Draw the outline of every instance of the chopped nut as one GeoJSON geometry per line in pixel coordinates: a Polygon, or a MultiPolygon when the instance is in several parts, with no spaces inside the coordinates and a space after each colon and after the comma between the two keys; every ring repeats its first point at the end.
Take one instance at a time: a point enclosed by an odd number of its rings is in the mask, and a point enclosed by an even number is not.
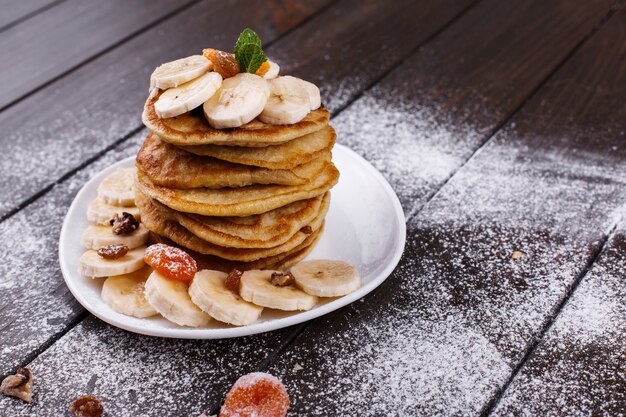
{"type": "Polygon", "coordinates": [[[241,278],[243,274],[242,272],[236,269],[233,269],[226,278],[225,283],[226,288],[233,292],[237,294],[239,294],[239,286],[241,278]]]}
{"type": "Polygon", "coordinates": [[[132,233],[134,231],[139,227],[139,222],[135,219],[133,215],[127,212],[122,212],[122,215],[120,217],[117,213],[109,222],[112,227],[113,234],[119,235],[132,233]]]}
{"type": "Polygon", "coordinates": [[[312,233],[313,231],[311,226],[309,225],[302,227],[300,230],[302,233],[307,234],[307,235],[312,233]]]}
{"type": "Polygon", "coordinates": [[[303,366],[298,363],[296,363],[293,368],[293,372],[296,372],[300,371],[304,369],[303,366]]]}
{"type": "Polygon", "coordinates": [[[519,251],[513,251],[512,256],[511,254],[511,259],[516,261],[517,260],[523,257],[523,252],[519,251]]]}
{"type": "Polygon", "coordinates": [[[129,249],[126,245],[120,244],[111,244],[113,245],[108,245],[101,248],[97,250],[98,255],[106,259],[114,260],[122,257],[128,253],[129,249]]]}
{"type": "Polygon", "coordinates": [[[32,374],[29,368],[19,368],[15,375],[7,376],[0,385],[0,389],[4,395],[17,397],[28,403],[32,402],[32,374]]]}
{"type": "Polygon", "coordinates": [[[101,403],[95,396],[91,395],[85,395],[87,396],[82,396],[73,401],[68,410],[77,417],[101,417],[104,413],[104,409],[101,403]]]}
{"type": "Polygon", "coordinates": [[[272,285],[282,287],[292,285],[295,281],[295,279],[291,272],[274,272],[271,277],[271,281],[272,285]]]}

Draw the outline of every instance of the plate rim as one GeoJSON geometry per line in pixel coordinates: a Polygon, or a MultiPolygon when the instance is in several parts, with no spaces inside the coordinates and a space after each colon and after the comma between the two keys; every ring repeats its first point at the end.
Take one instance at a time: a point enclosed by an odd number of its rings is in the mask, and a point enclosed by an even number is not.
{"type": "Polygon", "coordinates": [[[399,229],[394,243],[397,248],[390,260],[376,278],[361,287],[354,292],[324,304],[314,309],[300,312],[281,318],[249,325],[216,329],[200,329],[181,326],[177,328],[165,329],[142,328],[132,324],[125,323],[109,315],[104,314],[90,304],[87,298],[83,296],[78,287],[71,278],[72,274],[66,262],[67,257],[66,248],[63,242],[68,241],[67,236],[71,221],[70,216],[76,209],[77,201],[91,188],[95,179],[105,171],[110,170],[134,160],[136,156],[131,156],[120,160],[104,168],[91,176],[74,197],[65,215],[59,238],[59,248],[58,252],[60,268],[65,283],[76,300],[80,303],[82,307],[101,320],[111,325],[133,333],[155,337],[202,340],[240,337],[272,331],[309,321],[339,309],[358,300],[373,291],[392,275],[404,252],[406,240],[406,218],[398,196],[383,175],[367,160],[347,146],[337,143],[332,151],[338,150],[359,161],[364,168],[368,170],[382,187],[392,206],[399,224],[399,229]]]}

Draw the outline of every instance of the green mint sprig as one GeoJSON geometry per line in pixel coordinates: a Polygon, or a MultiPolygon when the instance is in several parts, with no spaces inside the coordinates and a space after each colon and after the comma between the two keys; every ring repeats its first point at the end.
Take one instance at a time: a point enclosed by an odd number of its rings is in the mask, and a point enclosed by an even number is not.
{"type": "Polygon", "coordinates": [[[245,28],[239,36],[234,48],[235,56],[240,68],[240,72],[256,73],[258,69],[267,59],[262,49],[262,45],[261,40],[255,32],[249,28],[245,28]]]}

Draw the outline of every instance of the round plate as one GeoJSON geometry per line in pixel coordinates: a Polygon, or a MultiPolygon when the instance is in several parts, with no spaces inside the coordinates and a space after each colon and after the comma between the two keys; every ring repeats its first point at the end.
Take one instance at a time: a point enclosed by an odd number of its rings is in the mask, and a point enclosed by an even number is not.
{"type": "Polygon", "coordinates": [[[179,326],[159,316],[141,319],[123,315],[112,310],[99,296],[104,278],[87,278],[79,274],[79,258],[85,250],[81,245],[81,235],[88,225],[86,213],[88,205],[97,195],[97,187],[104,178],[118,168],[134,166],[134,157],[127,158],[109,167],[93,177],[78,193],[67,214],[61,231],[59,248],[60,264],[65,281],[75,298],[91,313],[110,324],[129,331],[147,335],[178,338],[205,339],[236,337],[269,331],[293,325],[321,316],[355,301],[372,291],[390,275],[399,261],[404,248],[406,231],[404,214],[398,198],[384,177],[369,163],[347,147],[336,145],[333,151],[333,161],[341,173],[340,181],[332,190],[331,203],[323,236],[306,259],[337,259],[346,261],[356,266],[362,278],[362,286],[356,291],[343,297],[324,299],[309,312],[287,312],[265,309],[260,319],[251,325],[240,327],[231,326],[213,320],[208,327],[194,328],[179,326]]]}

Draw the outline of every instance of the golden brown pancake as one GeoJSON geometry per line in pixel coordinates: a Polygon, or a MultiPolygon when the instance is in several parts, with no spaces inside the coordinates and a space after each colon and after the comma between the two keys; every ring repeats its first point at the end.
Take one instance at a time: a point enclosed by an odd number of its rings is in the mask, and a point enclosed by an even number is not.
{"type": "Polygon", "coordinates": [[[155,184],[139,169],[137,175],[137,187],[141,192],[175,210],[190,213],[194,213],[209,216],[246,216],[263,213],[294,202],[319,196],[325,193],[336,184],[339,178],[339,172],[333,164],[329,163],[321,173],[311,181],[305,184],[296,186],[276,185],[256,185],[238,188],[210,189],[206,188],[186,189],[178,189],[162,187],[155,184]]]}
{"type": "Polygon", "coordinates": [[[286,243],[270,248],[249,248],[245,249],[219,246],[205,241],[201,239],[176,222],[170,209],[142,194],[137,192],[137,205],[142,213],[143,223],[147,229],[169,239],[182,246],[203,254],[217,256],[228,260],[250,262],[260,259],[278,255],[292,250],[299,245],[311,234],[320,228],[326,214],[326,210],[319,212],[309,225],[308,234],[301,230],[297,232],[286,243]]]}
{"type": "Polygon", "coordinates": [[[331,159],[331,153],[322,154],[317,158],[290,170],[286,169],[273,170],[228,162],[210,157],[196,155],[185,151],[175,146],[162,141],[155,134],[150,134],[146,139],[136,158],[136,166],[146,174],[153,183],[166,187],[177,188],[209,188],[240,187],[257,184],[301,185],[308,182],[322,171],[331,159]]]}
{"type": "Polygon", "coordinates": [[[199,155],[210,156],[222,160],[240,164],[256,166],[271,169],[292,169],[330,152],[335,143],[336,135],[334,130],[330,125],[319,130],[281,144],[264,147],[240,147],[217,145],[186,146],[181,148],[187,151],[199,155]]]}
{"type": "Polygon", "coordinates": [[[154,105],[161,93],[148,99],[145,104],[142,119],[146,127],[164,140],[175,145],[182,146],[216,144],[232,146],[244,146],[248,147],[267,146],[286,142],[321,129],[328,125],[330,114],[325,108],[320,108],[310,112],[303,120],[291,125],[273,125],[264,123],[257,119],[237,128],[227,129],[215,129],[210,126],[202,113],[195,111],[188,112],[176,117],[162,119],[157,116],[154,105]]]}
{"type": "Polygon", "coordinates": [[[242,271],[258,269],[262,269],[285,270],[306,257],[315,246],[324,232],[324,223],[318,231],[311,234],[302,244],[290,251],[283,254],[250,262],[239,262],[227,260],[216,256],[201,254],[179,245],[167,238],[151,232],[150,237],[150,243],[163,243],[181,248],[195,259],[199,270],[207,269],[228,272],[237,269],[242,271]]]}

